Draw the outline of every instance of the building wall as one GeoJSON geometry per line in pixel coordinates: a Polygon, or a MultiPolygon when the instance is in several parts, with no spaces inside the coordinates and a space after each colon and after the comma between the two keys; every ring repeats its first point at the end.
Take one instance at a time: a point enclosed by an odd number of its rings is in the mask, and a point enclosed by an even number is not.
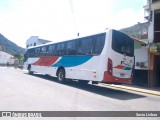
{"type": "Polygon", "coordinates": [[[134,41],[134,46],[135,50],[134,48],[135,60],[135,68],[133,74],[133,79],[132,83],[133,85],[142,86],[147,86],[148,84],[148,48],[145,46],[143,46],[141,45],[145,43],[139,43],[141,42],[134,41]]]}
{"type": "Polygon", "coordinates": [[[135,69],[144,70],[148,70],[148,48],[144,47],[142,47],[138,49],[135,49],[134,53],[135,51],[135,69]]]}
{"type": "Polygon", "coordinates": [[[148,10],[149,19],[148,20],[149,24],[148,31],[148,35],[149,43],[153,43],[154,41],[154,26],[155,22],[154,24],[155,19],[154,21],[155,15],[154,17],[155,13],[155,9],[156,10],[160,9],[160,0],[147,0],[147,5],[145,6],[150,6],[146,9],[148,9],[147,12],[148,10]]]}
{"type": "Polygon", "coordinates": [[[16,59],[12,59],[15,57],[11,55],[2,51],[0,51],[0,65],[4,65],[5,64],[6,66],[7,63],[12,64],[14,64],[14,60],[16,59]]]}
{"type": "Polygon", "coordinates": [[[40,39],[39,40],[38,36],[31,36],[26,42],[26,48],[33,46],[34,46],[47,43],[51,41],[40,39]]]}
{"type": "Polygon", "coordinates": [[[154,37],[154,10],[151,15],[153,15],[149,17],[151,17],[150,23],[149,21],[148,32],[148,37],[149,43],[153,43],[154,37]]]}
{"type": "Polygon", "coordinates": [[[158,37],[158,39],[156,38],[155,40],[155,33],[157,30],[156,31],[154,27],[156,26],[160,26],[160,22],[155,22],[156,20],[156,16],[154,15],[157,15],[155,11],[156,10],[160,9],[160,0],[151,0],[148,5],[149,5],[149,16],[150,14],[149,18],[148,23],[149,21],[148,36],[150,46],[149,49],[150,49],[149,54],[149,72],[148,83],[149,87],[160,87],[160,81],[159,70],[160,72],[159,66],[160,54],[159,50],[160,50],[159,44],[160,40],[158,37]]]}
{"type": "Polygon", "coordinates": [[[26,42],[26,48],[33,46],[36,46],[33,44],[36,44],[37,46],[38,40],[38,36],[31,36],[26,42]]]}

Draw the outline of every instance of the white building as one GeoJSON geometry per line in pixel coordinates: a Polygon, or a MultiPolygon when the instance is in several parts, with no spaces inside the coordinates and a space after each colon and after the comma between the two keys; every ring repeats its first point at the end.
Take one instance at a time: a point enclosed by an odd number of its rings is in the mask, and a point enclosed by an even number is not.
{"type": "Polygon", "coordinates": [[[147,4],[148,5],[144,6],[145,13],[145,17],[148,21],[149,25],[148,30],[149,48],[149,72],[148,83],[150,87],[160,87],[160,0],[147,0],[147,4]]]}
{"type": "Polygon", "coordinates": [[[148,44],[143,41],[134,40],[134,47],[135,61],[135,69],[144,70],[148,70],[148,48],[145,46],[148,44]]]}
{"type": "Polygon", "coordinates": [[[144,6],[145,14],[145,18],[148,19],[149,24],[148,33],[149,42],[151,43],[155,43],[160,42],[160,36],[159,38],[160,34],[160,25],[159,27],[160,21],[160,0],[147,0],[147,4],[148,5],[144,6]]]}
{"type": "Polygon", "coordinates": [[[148,44],[147,40],[141,39],[141,40],[137,38],[131,37],[134,41],[134,53],[135,57],[134,62],[135,60],[134,67],[134,71],[132,84],[140,86],[148,86],[148,48],[147,44],[148,44]]]}
{"type": "Polygon", "coordinates": [[[1,51],[0,52],[0,65],[4,65],[8,64],[13,65],[15,60],[14,58],[15,57],[5,52],[1,51]]]}
{"type": "Polygon", "coordinates": [[[34,46],[47,43],[50,42],[51,42],[51,41],[38,38],[38,36],[31,36],[26,42],[26,48],[33,46],[34,46]]]}

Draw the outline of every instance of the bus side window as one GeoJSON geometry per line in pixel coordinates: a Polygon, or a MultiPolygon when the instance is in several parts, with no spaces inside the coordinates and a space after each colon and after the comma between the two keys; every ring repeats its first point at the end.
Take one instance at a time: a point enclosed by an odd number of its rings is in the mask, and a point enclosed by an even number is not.
{"type": "Polygon", "coordinates": [[[60,43],[58,43],[57,46],[56,55],[61,56],[61,51],[60,50],[61,46],[60,48],[60,43]]]}
{"type": "Polygon", "coordinates": [[[51,44],[53,45],[49,45],[47,53],[48,56],[54,56],[56,52],[55,51],[55,44],[51,44]]]}
{"type": "Polygon", "coordinates": [[[39,57],[40,56],[40,52],[41,48],[39,47],[37,48],[35,48],[34,57],[39,57]]]}
{"type": "Polygon", "coordinates": [[[88,51],[89,55],[93,55],[94,53],[95,45],[95,41],[94,37],[90,37],[89,41],[88,42],[89,48],[88,46],[88,51]]]}
{"type": "Polygon", "coordinates": [[[95,47],[94,54],[97,55],[101,54],[102,51],[104,46],[105,40],[105,34],[99,34],[101,35],[97,35],[95,38],[96,42],[95,40],[95,47]]]}
{"type": "Polygon", "coordinates": [[[61,54],[62,56],[65,55],[66,42],[62,43],[61,44],[61,54]]]}
{"type": "Polygon", "coordinates": [[[54,56],[58,56],[58,46],[59,42],[58,44],[53,44],[55,45],[55,49],[54,47],[55,50],[54,51],[54,56]]]}
{"type": "Polygon", "coordinates": [[[49,46],[43,46],[42,48],[41,46],[40,56],[46,56],[47,51],[47,47],[49,46]]]}
{"type": "Polygon", "coordinates": [[[78,41],[77,48],[77,55],[85,55],[84,48],[85,47],[83,43],[85,42],[83,42],[84,40],[83,39],[79,39],[78,41]]]}
{"type": "Polygon", "coordinates": [[[35,52],[35,48],[31,49],[29,49],[28,52],[28,57],[36,57],[34,56],[35,52]]]}
{"type": "Polygon", "coordinates": [[[92,55],[94,50],[94,45],[95,43],[93,38],[91,37],[87,37],[80,39],[78,42],[78,46],[77,50],[78,48],[77,53],[79,55],[92,55]]]}
{"type": "Polygon", "coordinates": [[[65,46],[66,42],[62,42],[64,43],[58,43],[57,46],[57,54],[58,56],[62,56],[65,55],[65,48],[66,44],[65,46]]]}
{"type": "Polygon", "coordinates": [[[76,48],[75,44],[76,46],[76,41],[74,40],[72,41],[70,41],[66,43],[66,48],[65,55],[76,55],[76,48]]]}

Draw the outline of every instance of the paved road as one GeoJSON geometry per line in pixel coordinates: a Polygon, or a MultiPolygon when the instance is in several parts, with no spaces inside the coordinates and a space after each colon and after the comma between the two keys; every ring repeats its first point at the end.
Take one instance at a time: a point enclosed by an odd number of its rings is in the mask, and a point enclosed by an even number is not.
{"type": "Polygon", "coordinates": [[[26,71],[18,69],[0,67],[1,74],[0,77],[0,111],[57,111],[160,111],[160,97],[136,92],[120,90],[102,87],[103,86],[96,86],[88,84],[89,85],[83,86],[76,83],[78,82],[73,82],[66,85],[57,83],[54,77],[47,77],[43,75],[39,74],[32,75],[28,75],[26,71]]]}

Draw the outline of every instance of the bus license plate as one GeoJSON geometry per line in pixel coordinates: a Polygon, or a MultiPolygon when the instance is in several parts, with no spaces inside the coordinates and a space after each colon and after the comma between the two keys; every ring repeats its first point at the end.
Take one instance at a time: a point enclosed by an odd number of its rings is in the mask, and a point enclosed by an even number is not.
{"type": "Polygon", "coordinates": [[[123,77],[126,75],[124,73],[120,73],[120,76],[123,77]]]}

